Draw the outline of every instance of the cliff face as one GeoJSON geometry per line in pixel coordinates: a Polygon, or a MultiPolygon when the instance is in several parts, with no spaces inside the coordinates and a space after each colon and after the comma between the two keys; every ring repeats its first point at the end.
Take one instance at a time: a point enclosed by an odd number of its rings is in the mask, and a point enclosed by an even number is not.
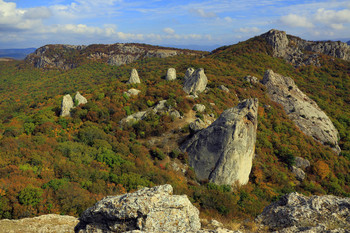
{"type": "Polygon", "coordinates": [[[98,60],[109,64],[118,66],[131,63],[139,59],[154,57],[163,58],[184,54],[189,55],[196,55],[203,54],[203,52],[170,48],[140,44],[129,44],[116,43],[118,44],[102,45],[104,44],[84,46],[64,45],[46,45],[38,49],[33,53],[28,55],[25,60],[38,68],[53,68],[55,67],[63,69],[69,69],[77,67],[83,60],[98,60]]]}
{"type": "Polygon", "coordinates": [[[350,46],[345,43],[339,41],[335,42],[331,41],[308,41],[300,39],[300,38],[288,35],[284,31],[280,31],[272,29],[268,32],[261,35],[273,49],[273,57],[281,57],[288,61],[296,66],[307,65],[313,65],[320,66],[319,59],[318,60],[319,54],[323,54],[350,61],[350,46]]]}

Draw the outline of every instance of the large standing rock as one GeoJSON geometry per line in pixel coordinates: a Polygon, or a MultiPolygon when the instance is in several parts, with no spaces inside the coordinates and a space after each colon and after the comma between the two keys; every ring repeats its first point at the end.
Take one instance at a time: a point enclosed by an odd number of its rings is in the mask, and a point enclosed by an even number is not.
{"type": "Polygon", "coordinates": [[[185,79],[183,90],[188,94],[192,93],[190,92],[196,93],[200,93],[204,91],[206,87],[208,81],[203,68],[200,68],[196,70],[189,78],[185,79]]]}
{"type": "Polygon", "coordinates": [[[266,85],[269,96],[272,100],[282,105],[287,114],[295,123],[299,128],[303,132],[307,135],[311,136],[316,140],[326,145],[330,145],[337,153],[340,153],[340,149],[338,143],[338,132],[329,118],[318,106],[315,101],[312,100],[301,91],[299,89],[291,78],[280,75],[275,73],[271,70],[267,70],[262,81],[262,83],[266,85]]]}
{"type": "Polygon", "coordinates": [[[77,104],[78,107],[80,104],[85,104],[87,103],[87,99],[78,92],[77,92],[74,98],[74,102],[78,103],[77,104]]]}
{"type": "Polygon", "coordinates": [[[233,185],[237,182],[242,185],[248,182],[252,164],[255,148],[257,124],[258,99],[248,99],[239,103],[236,107],[225,110],[216,121],[212,123],[209,127],[200,131],[195,134],[180,147],[183,151],[188,152],[190,165],[193,167],[198,178],[202,180],[208,179],[212,182],[220,185],[225,184],[233,185]]]}
{"type": "Polygon", "coordinates": [[[176,78],[176,72],[175,68],[169,68],[167,71],[167,73],[165,79],[171,81],[171,80],[175,80],[176,78]]]}
{"type": "Polygon", "coordinates": [[[141,83],[139,77],[138,73],[136,69],[132,69],[130,77],[128,82],[126,83],[132,84],[136,84],[141,83]]]}
{"type": "Polygon", "coordinates": [[[340,230],[335,232],[346,232],[341,229],[350,229],[350,198],[342,198],[330,195],[326,196],[315,196],[307,197],[301,194],[295,193],[291,193],[284,196],[278,201],[266,207],[260,216],[256,219],[263,224],[269,226],[271,230],[280,230],[286,227],[290,231],[280,231],[283,232],[301,232],[303,229],[306,232],[331,232],[329,230],[340,230]]]}
{"type": "Polygon", "coordinates": [[[122,232],[135,230],[139,230],[145,232],[175,232],[196,231],[200,229],[199,210],[191,204],[186,195],[172,195],[173,189],[171,185],[163,185],[151,188],[145,188],[134,193],[116,196],[107,197],[98,202],[83,213],[80,218],[80,223],[75,227],[76,232],[84,233],[85,232],[122,232]]]}
{"type": "Polygon", "coordinates": [[[70,116],[70,111],[73,107],[74,109],[74,104],[72,98],[69,94],[68,94],[64,96],[62,101],[61,108],[61,116],[63,117],[70,116]]]}

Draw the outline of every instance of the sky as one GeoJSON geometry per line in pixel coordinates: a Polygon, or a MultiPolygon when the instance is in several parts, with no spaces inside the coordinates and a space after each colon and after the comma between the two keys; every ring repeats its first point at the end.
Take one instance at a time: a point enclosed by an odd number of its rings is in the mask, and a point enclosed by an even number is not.
{"type": "Polygon", "coordinates": [[[234,44],[266,32],[271,29],[277,29],[308,40],[350,40],[350,0],[219,0],[123,0],[0,0],[0,49],[38,47],[48,44],[73,44],[77,45],[122,43],[129,42],[145,43],[154,45],[199,46],[217,46],[234,44]]]}

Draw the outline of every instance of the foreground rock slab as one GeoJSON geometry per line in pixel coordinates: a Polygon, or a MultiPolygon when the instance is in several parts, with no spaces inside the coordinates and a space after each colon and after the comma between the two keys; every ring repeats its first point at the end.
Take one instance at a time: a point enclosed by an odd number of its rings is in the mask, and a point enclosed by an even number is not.
{"type": "Polygon", "coordinates": [[[197,177],[201,180],[209,179],[209,181],[220,185],[225,184],[232,185],[238,182],[241,186],[248,182],[255,150],[257,123],[258,99],[247,99],[238,104],[238,106],[226,110],[221,114],[219,118],[208,127],[196,133],[181,146],[181,150],[187,152],[189,156],[189,163],[194,169],[197,177]]]}
{"type": "Polygon", "coordinates": [[[134,193],[116,196],[107,197],[96,203],[95,206],[89,208],[81,215],[79,223],[74,230],[81,233],[90,232],[121,232],[138,230],[145,232],[176,232],[197,231],[201,228],[198,209],[191,204],[186,195],[172,195],[173,190],[171,185],[163,185],[155,187],[142,189],[134,193]]]}
{"type": "Polygon", "coordinates": [[[301,194],[295,193],[291,193],[284,196],[278,201],[265,208],[262,214],[258,216],[257,221],[267,226],[272,230],[278,230],[278,232],[316,232],[314,233],[323,232],[350,232],[350,198],[343,198],[329,195],[325,196],[315,196],[307,197],[301,194]]]}
{"type": "Polygon", "coordinates": [[[71,216],[65,216],[53,214],[48,215],[43,215],[38,217],[30,218],[26,218],[18,220],[0,220],[0,233],[17,233],[21,232],[30,233],[36,233],[40,232],[45,233],[74,233],[74,228],[78,223],[80,221],[76,218],[71,216]]]}
{"type": "Polygon", "coordinates": [[[301,91],[290,77],[286,77],[276,73],[271,70],[266,70],[262,83],[266,86],[270,98],[274,101],[282,105],[289,118],[294,121],[298,128],[307,135],[312,137],[316,140],[326,145],[328,145],[338,153],[340,153],[340,149],[338,142],[339,135],[337,130],[329,118],[318,106],[316,102],[311,99],[301,91]]]}

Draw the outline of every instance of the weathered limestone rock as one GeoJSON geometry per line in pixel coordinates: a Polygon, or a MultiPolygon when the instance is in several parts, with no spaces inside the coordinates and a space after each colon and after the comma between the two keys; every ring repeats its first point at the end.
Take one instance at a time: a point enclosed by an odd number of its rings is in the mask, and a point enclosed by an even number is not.
{"type": "Polygon", "coordinates": [[[205,105],[201,104],[198,104],[194,105],[193,109],[198,112],[204,112],[206,108],[205,105]]]}
{"type": "Polygon", "coordinates": [[[226,86],[222,85],[221,84],[218,88],[221,90],[225,91],[226,92],[230,92],[228,88],[226,86]]]}
{"type": "Polygon", "coordinates": [[[306,232],[328,232],[328,230],[336,230],[334,232],[346,232],[342,230],[350,230],[350,198],[343,198],[329,195],[325,196],[315,196],[307,197],[301,194],[295,193],[291,193],[284,196],[278,201],[266,207],[260,216],[258,216],[257,221],[268,226],[272,230],[281,230],[280,232],[305,232],[302,230],[310,229],[306,232]],[[281,229],[286,228],[285,231],[281,229]]]}
{"type": "Polygon", "coordinates": [[[174,80],[176,80],[176,72],[175,68],[169,68],[167,71],[167,73],[165,79],[169,81],[174,80]]]}
{"type": "Polygon", "coordinates": [[[301,181],[305,179],[306,174],[305,173],[302,169],[295,166],[292,166],[292,170],[291,168],[293,174],[294,174],[297,179],[301,181]]]}
{"type": "Polygon", "coordinates": [[[195,133],[209,126],[205,123],[205,122],[198,118],[197,119],[189,124],[189,128],[191,132],[191,133],[195,133]]]}
{"type": "Polygon", "coordinates": [[[123,195],[106,197],[85,211],[80,218],[80,223],[75,227],[76,232],[84,233],[85,232],[121,232],[137,230],[145,232],[177,232],[196,231],[200,229],[199,210],[191,204],[186,195],[172,195],[173,189],[171,185],[163,185],[155,187],[142,189],[133,193],[123,195]]]}
{"type": "Polygon", "coordinates": [[[296,156],[295,159],[295,165],[296,167],[304,170],[308,167],[310,166],[310,164],[309,160],[303,158],[298,156],[296,156]]]}
{"type": "Polygon", "coordinates": [[[72,98],[69,94],[68,94],[64,96],[62,101],[61,108],[61,115],[59,115],[63,117],[70,116],[70,111],[73,107],[74,109],[74,104],[72,98]]]}
{"type": "Polygon", "coordinates": [[[136,96],[142,91],[132,88],[130,89],[126,92],[123,93],[125,94],[129,97],[134,96],[136,96]]]}
{"type": "Polygon", "coordinates": [[[287,114],[295,123],[301,131],[318,141],[326,145],[330,145],[337,153],[340,153],[340,149],[338,143],[338,132],[329,118],[318,106],[315,101],[312,100],[301,91],[299,89],[291,78],[280,75],[275,73],[271,70],[267,70],[262,81],[262,83],[266,86],[269,95],[272,100],[282,105],[287,114]]]}
{"type": "Polygon", "coordinates": [[[87,103],[87,99],[78,92],[77,92],[74,98],[74,103],[77,103],[77,107],[78,106],[82,104],[86,104],[87,103]]]}
{"type": "Polygon", "coordinates": [[[186,71],[185,75],[184,80],[186,80],[191,77],[195,70],[193,69],[195,68],[189,67],[186,71]]]}
{"type": "Polygon", "coordinates": [[[266,39],[267,43],[271,45],[273,49],[273,56],[278,57],[284,57],[286,54],[288,49],[289,41],[287,37],[287,35],[284,31],[280,31],[273,29],[262,35],[262,37],[266,39]]]}
{"type": "Polygon", "coordinates": [[[187,152],[189,156],[189,164],[193,167],[198,178],[202,180],[209,179],[209,181],[220,185],[225,184],[231,185],[237,182],[242,186],[248,182],[252,164],[252,160],[254,156],[256,138],[257,122],[258,99],[248,99],[239,103],[236,107],[225,110],[216,121],[206,128],[196,133],[181,146],[181,150],[187,152]]]}
{"type": "Polygon", "coordinates": [[[126,83],[131,84],[137,84],[142,82],[140,81],[138,73],[136,69],[132,69],[130,77],[128,82],[126,83]]]}
{"type": "Polygon", "coordinates": [[[188,94],[192,93],[190,92],[196,93],[200,93],[204,91],[206,87],[208,81],[203,68],[200,68],[196,70],[189,78],[185,79],[183,90],[188,94]]]}
{"type": "Polygon", "coordinates": [[[4,220],[0,220],[0,233],[18,233],[16,232],[34,233],[42,232],[49,233],[74,233],[74,227],[78,224],[79,220],[77,218],[70,216],[59,215],[53,214],[44,215],[37,217],[31,218],[27,218],[16,220],[10,220],[6,219],[4,220]]]}

